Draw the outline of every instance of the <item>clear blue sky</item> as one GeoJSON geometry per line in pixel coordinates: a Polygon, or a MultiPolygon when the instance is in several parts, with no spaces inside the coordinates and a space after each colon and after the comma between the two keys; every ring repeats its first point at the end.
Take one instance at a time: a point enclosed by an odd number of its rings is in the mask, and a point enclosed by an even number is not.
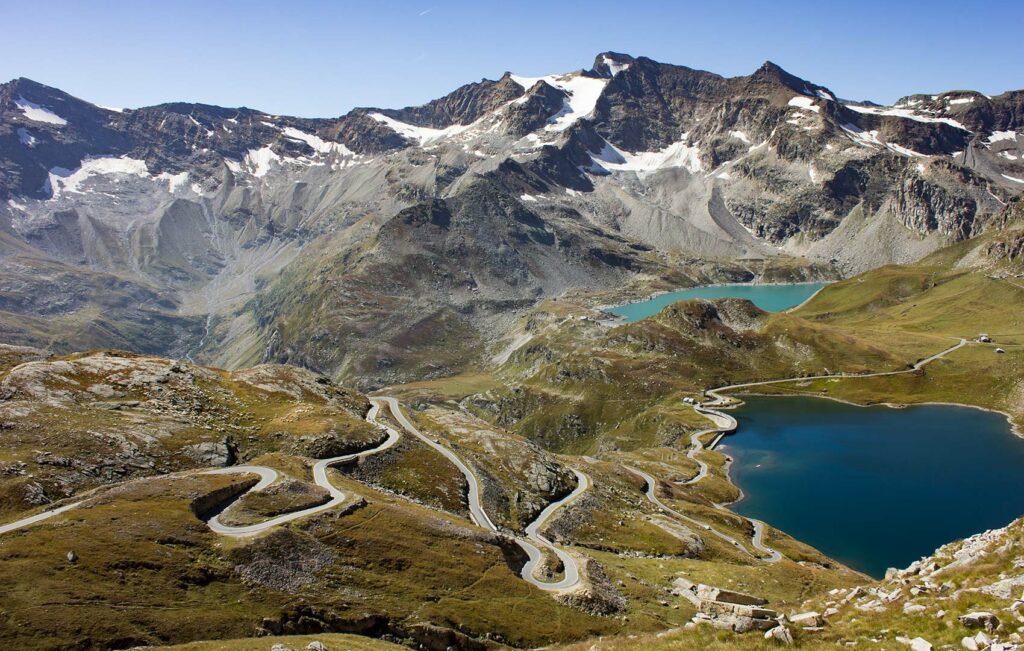
{"type": "Polygon", "coordinates": [[[448,0],[336,2],[316,1],[106,1],[0,0],[4,29],[0,44],[0,80],[26,76],[102,105],[133,107],[178,100],[251,107],[274,113],[314,117],[340,115],[354,106],[397,107],[425,102],[470,81],[500,76],[507,69],[527,76],[589,67],[598,51],[614,50],[731,75],[747,74],[769,59],[799,76],[827,86],[842,97],[890,103],[903,94],[970,88],[990,94],[1024,87],[1024,43],[1020,0],[983,1],[909,0],[730,2],[711,0],[688,2],[510,0],[499,3],[448,0]]]}

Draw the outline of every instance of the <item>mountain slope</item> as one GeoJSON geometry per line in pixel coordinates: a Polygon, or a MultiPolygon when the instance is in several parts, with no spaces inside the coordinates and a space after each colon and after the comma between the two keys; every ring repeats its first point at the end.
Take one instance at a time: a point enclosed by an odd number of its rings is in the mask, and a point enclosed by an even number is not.
{"type": "Polygon", "coordinates": [[[120,111],[104,109],[24,78],[0,85],[0,251],[6,328],[12,341],[41,346],[63,339],[66,350],[104,342],[81,334],[84,327],[130,331],[108,342],[141,350],[196,356],[231,366],[270,360],[296,360],[320,370],[373,382],[444,373],[479,362],[484,351],[536,302],[571,291],[612,289],[651,278],[677,286],[696,276],[728,279],[736,263],[807,274],[850,274],[891,262],[911,262],[943,246],[984,232],[1005,203],[1024,188],[1021,91],[989,97],[967,91],[906,97],[891,108],[838,100],[831,91],[767,63],[749,76],[732,77],[610,52],[598,55],[591,69],[536,78],[511,74],[470,84],[423,106],[398,109],[360,108],[338,118],[311,119],[269,115],[252,109],[177,103],[120,111]],[[32,284],[33,301],[17,299],[33,269],[55,267],[141,286],[161,297],[111,309],[78,283],[32,284]],[[430,213],[439,205],[453,212],[456,237],[394,227],[405,209],[430,213]],[[529,213],[533,226],[515,234],[500,226],[529,213]],[[72,305],[69,316],[53,317],[59,305],[72,305]],[[388,322],[380,336],[371,324],[388,322]]]}

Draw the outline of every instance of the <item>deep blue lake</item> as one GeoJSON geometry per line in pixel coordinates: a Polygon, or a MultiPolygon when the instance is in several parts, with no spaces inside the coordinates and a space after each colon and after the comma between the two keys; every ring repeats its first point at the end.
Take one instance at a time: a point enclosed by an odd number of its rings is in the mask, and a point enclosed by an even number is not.
{"type": "Polygon", "coordinates": [[[800,283],[796,284],[763,284],[719,285],[696,287],[660,295],[644,301],[608,308],[605,311],[624,317],[626,322],[632,322],[654,315],[673,302],[690,299],[747,298],[760,308],[767,311],[782,311],[799,305],[821,288],[826,283],[800,283]]]}
{"type": "Polygon", "coordinates": [[[720,448],[734,457],[733,478],[746,497],[732,507],[739,513],[760,519],[848,565],[878,578],[890,567],[904,567],[943,544],[991,528],[1004,526],[1024,513],[1024,441],[1014,435],[1003,415],[955,406],[922,405],[899,409],[877,406],[865,408],[813,397],[749,397],[744,406],[733,412],[740,424],[738,432],[725,438],[720,448]]]}

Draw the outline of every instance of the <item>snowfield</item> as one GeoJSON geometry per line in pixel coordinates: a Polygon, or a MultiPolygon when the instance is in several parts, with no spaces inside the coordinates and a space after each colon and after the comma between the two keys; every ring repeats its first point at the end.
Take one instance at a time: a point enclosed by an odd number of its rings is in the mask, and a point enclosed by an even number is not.
{"type": "Polygon", "coordinates": [[[52,200],[68,193],[82,194],[84,192],[79,187],[82,182],[94,175],[128,175],[140,177],[150,177],[145,161],[126,157],[105,157],[86,159],[82,161],[79,168],[73,171],[58,167],[50,168],[48,182],[52,200]]]}
{"type": "Polygon", "coordinates": [[[52,124],[62,126],[67,124],[66,120],[50,110],[19,96],[15,103],[19,110],[25,115],[27,119],[37,122],[52,124]]]}
{"type": "Polygon", "coordinates": [[[550,119],[549,123],[544,129],[548,131],[563,131],[580,119],[588,116],[594,111],[597,102],[609,79],[587,77],[579,73],[573,73],[566,75],[553,75],[538,77],[527,77],[515,75],[511,75],[512,79],[526,90],[532,88],[539,80],[563,91],[568,95],[561,111],[550,119]]]}

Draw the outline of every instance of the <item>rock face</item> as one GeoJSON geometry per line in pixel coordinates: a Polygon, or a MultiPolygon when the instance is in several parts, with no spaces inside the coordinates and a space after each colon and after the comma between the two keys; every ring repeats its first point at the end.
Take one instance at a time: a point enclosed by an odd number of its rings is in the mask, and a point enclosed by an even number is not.
{"type": "Polygon", "coordinates": [[[976,234],[978,226],[974,221],[979,211],[975,200],[968,196],[953,194],[920,178],[908,178],[896,187],[889,209],[890,213],[908,228],[923,233],[938,232],[943,235],[950,236],[957,240],[966,239],[976,234]]]}
{"type": "Polygon", "coordinates": [[[513,75],[467,84],[426,105],[393,109],[360,108],[338,118],[316,119],[271,115],[250,109],[176,103],[113,112],[25,78],[0,85],[0,313],[0,327],[14,344],[62,343],[68,350],[115,346],[238,368],[265,361],[292,362],[370,386],[450,373],[485,358],[488,347],[539,301],[575,290],[607,290],[639,276],[667,277],[682,273],[671,260],[783,259],[795,253],[846,272],[916,259],[944,244],[983,232],[1006,201],[1024,189],[1024,91],[990,97],[967,91],[906,97],[890,108],[840,101],[824,86],[804,80],[769,62],[750,74],[734,77],[607,51],[587,70],[535,78],[513,75]]]}
{"type": "Polygon", "coordinates": [[[206,442],[190,445],[185,448],[185,453],[202,466],[228,466],[233,464],[235,459],[235,453],[232,445],[227,441],[220,442],[206,442]]]}

